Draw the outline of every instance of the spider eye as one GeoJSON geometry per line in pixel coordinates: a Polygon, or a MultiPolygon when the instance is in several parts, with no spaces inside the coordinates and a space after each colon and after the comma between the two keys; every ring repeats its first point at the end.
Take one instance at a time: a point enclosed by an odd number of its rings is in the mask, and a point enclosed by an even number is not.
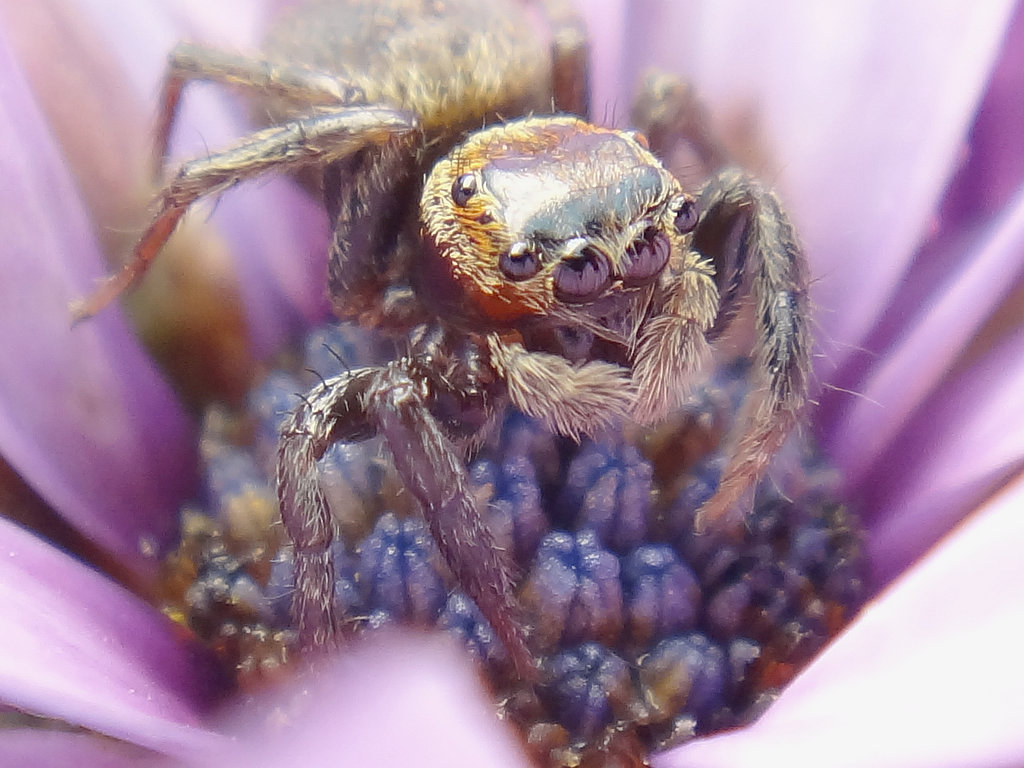
{"type": "Polygon", "coordinates": [[[673,224],[676,230],[680,234],[685,234],[691,232],[698,222],[699,216],[698,208],[696,202],[692,197],[685,195],[680,195],[673,200],[670,204],[670,209],[674,214],[674,219],[673,224]]]}
{"type": "Polygon", "coordinates": [[[584,248],[579,254],[564,259],[556,265],[553,274],[554,293],[557,299],[567,303],[581,303],[594,299],[610,285],[610,267],[608,261],[593,248],[584,248]]]}
{"type": "Polygon", "coordinates": [[[623,277],[626,284],[631,286],[642,285],[658,275],[664,268],[668,261],[671,251],[671,245],[667,237],[657,229],[653,227],[648,227],[640,238],[634,241],[628,248],[626,254],[626,264],[623,277]]]}
{"type": "Polygon", "coordinates": [[[460,207],[464,207],[477,191],[477,180],[475,174],[471,173],[465,173],[456,178],[452,187],[452,198],[455,204],[460,207]]]}
{"type": "Polygon", "coordinates": [[[499,257],[498,267],[505,276],[514,281],[519,281],[527,279],[535,275],[540,270],[540,261],[535,251],[531,250],[525,242],[517,241],[512,245],[510,249],[499,257]]]}

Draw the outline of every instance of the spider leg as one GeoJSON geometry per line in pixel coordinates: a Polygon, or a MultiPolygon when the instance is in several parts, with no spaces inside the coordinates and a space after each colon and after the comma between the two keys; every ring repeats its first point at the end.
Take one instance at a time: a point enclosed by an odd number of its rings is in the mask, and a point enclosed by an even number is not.
{"type": "Polygon", "coordinates": [[[405,485],[419,502],[432,534],[460,586],[476,603],[502,641],[518,674],[527,679],[536,679],[536,668],[527,641],[513,582],[514,567],[507,552],[498,547],[490,530],[485,523],[471,491],[463,457],[445,434],[440,423],[430,412],[424,384],[411,375],[403,361],[386,366],[366,393],[366,410],[385,439],[394,459],[395,466],[405,485]]]}
{"type": "Polygon", "coordinates": [[[706,108],[693,86],[675,74],[652,69],[645,74],[640,84],[631,115],[632,125],[647,137],[651,150],[660,158],[679,180],[685,189],[699,189],[712,174],[729,163],[728,154],[716,137],[706,108]]]}
{"type": "Polygon", "coordinates": [[[418,231],[410,222],[409,212],[417,210],[421,175],[413,158],[416,150],[409,141],[395,140],[381,145],[369,146],[325,167],[323,174],[324,199],[332,230],[328,259],[328,291],[335,314],[341,319],[351,319],[380,330],[394,328],[407,329],[424,320],[416,311],[419,306],[408,284],[411,260],[418,252],[418,231]]]}
{"type": "Polygon", "coordinates": [[[514,593],[513,566],[486,526],[472,494],[463,459],[430,410],[428,384],[410,371],[410,362],[405,360],[380,368],[361,369],[332,378],[312,391],[283,426],[278,456],[278,490],[282,519],[295,548],[295,589],[293,613],[302,649],[316,648],[334,641],[338,620],[333,606],[334,575],[329,553],[332,531],[331,517],[317,478],[316,462],[334,441],[364,439],[378,433],[384,437],[404,484],[419,502],[432,534],[459,585],[475,601],[504,644],[518,673],[529,680],[537,675],[514,593]]]}
{"type": "Polygon", "coordinates": [[[360,89],[336,75],[302,66],[270,61],[193,43],[180,43],[171,51],[161,90],[154,145],[154,173],[159,174],[166,161],[169,141],[184,86],[189,82],[198,80],[221,83],[242,91],[292,104],[308,113],[314,108],[350,105],[363,101],[364,95],[360,89]]]}
{"type": "Polygon", "coordinates": [[[696,373],[707,368],[712,353],[707,336],[719,307],[719,295],[714,282],[712,265],[699,252],[682,245],[679,249],[682,258],[673,259],[663,279],[665,290],[661,305],[652,318],[645,323],[634,354],[633,382],[637,395],[632,414],[639,423],[651,424],[661,420],[672,410],[684,403],[696,373]]]}
{"type": "Polygon", "coordinates": [[[317,475],[317,462],[335,441],[365,439],[375,434],[366,419],[361,398],[379,373],[378,369],[363,367],[328,379],[309,393],[283,423],[278,447],[277,488],[282,522],[294,549],[295,589],[292,604],[292,612],[300,647],[306,649],[321,647],[333,643],[337,629],[337,619],[333,602],[335,585],[333,564],[329,555],[333,532],[332,518],[317,475]]]}
{"type": "Polygon", "coordinates": [[[506,383],[509,399],[522,412],[544,422],[548,429],[578,441],[583,434],[593,434],[628,416],[635,396],[627,370],[616,364],[595,360],[581,365],[574,365],[558,355],[541,352],[530,352],[521,343],[505,341],[495,333],[487,337],[491,364],[506,383]]]}
{"type": "Polygon", "coordinates": [[[552,31],[553,85],[554,105],[557,110],[587,118],[590,111],[590,83],[589,79],[590,47],[586,26],[574,3],[569,0],[540,0],[552,31]]]}
{"type": "Polygon", "coordinates": [[[692,238],[693,247],[704,254],[715,254],[716,278],[723,303],[709,337],[716,338],[735,314],[737,307],[747,293],[752,297],[756,338],[754,349],[756,382],[743,407],[727,465],[716,493],[698,512],[696,523],[699,530],[723,518],[760,478],[788,435],[800,422],[807,401],[811,360],[811,337],[809,326],[808,267],[792,226],[775,195],[739,169],[727,168],[712,178],[703,190],[700,203],[703,213],[692,238]]]}
{"type": "Polygon", "coordinates": [[[71,306],[73,321],[77,322],[97,313],[140,278],[163,246],[190,205],[201,197],[220,192],[244,180],[251,179],[269,171],[292,170],[303,165],[328,163],[345,157],[367,146],[380,145],[415,130],[415,120],[409,114],[385,108],[360,106],[340,108],[263,130],[251,135],[232,147],[184,164],[162,191],[158,202],[159,211],[136,245],[128,261],[120,271],[110,276],[89,296],[71,306]]]}

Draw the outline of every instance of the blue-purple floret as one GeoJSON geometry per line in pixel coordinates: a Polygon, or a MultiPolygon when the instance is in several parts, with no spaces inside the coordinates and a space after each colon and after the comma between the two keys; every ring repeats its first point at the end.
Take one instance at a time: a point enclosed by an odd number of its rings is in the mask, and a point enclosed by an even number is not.
{"type": "Polygon", "coordinates": [[[372,610],[381,610],[397,619],[418,623],[432,623],[437,617],[447,598],[447,590],[439,574],[439,554],[424,522],[418,518],[400,519],[392,513],[384,513],[378,520],[373,530],[357,547],[359,586],[363,604],[372,610]]]}
{"type": "Polygon", "coordinates": [[[701,604],[701,591],[695,575],[670,546],[663,544],[641,545],[622,560],[622,580],[624,588],[630,643],[644,647],[659,639],[694,626],[698,620],[701,604]]]}
{"type": "Polygon", "coordinates": [[[623,659],[599,643],[587,643],[558,653],[549,660],[546,671],[550,682],[541,688],[540,695],[551,710],[559,713],[560,722],[576,737],[590,738],[615,721],[628,718],[630,706],[633,701],[633,684],[629,667],[623,659]]]}
{"type": "Polygon", "coordinates": [[[554,531],[545,536],[522,586],[522,600],[529,611],[542,618],[534,629],[537,645],[547,651],[588,640],[596,640],[611,645],[617,642],[623,630],[624,620],[623,600],[619,560],[613,553],[601,547],[599,539],[594,531],[587,529],[574,534],[564,531],[554,531]]]}
{"type": "Polygon", "coordinates": [[[283,422],[300,401],[300,397],[308,388],[297,376],[287,372],[273,371],[265,377],[250,391],[247,399],[249,412],[256,420],[257,444],[275,449],[283,422]]]}
{"type": "Polygon", "coordinates": [[[654,688],[663,688],[660,681],[666,676],[676,683],[671,689],[669,696],[680,710],[694,717],[700,727],[717,716],[718,711],[725,707],[731,675],[730,665],[722,647],[700,632],[692,632],[666,639],[657,644],[651,652],[642,658],[639,671],[641,685],[649,701],[666,698],[663,691],[654,692],[654,688]]]}
{"type": "Polygon", "coordinates": [[[437,625],[441,629],[449,633],[462,642],[474,657],[479,661],[490,664],[503,664],[507,659],[507,653],[490,625],[482,615],[475,603],[461,591],[455,591],[449,597],[438,619],[437,625]]]}
{"type": "MultiPolygon", "coordinates": [[[[332,489],[343,486],[346,502],[351,503],[378,498],[383,491],[387,469],[385,464],[380,460],[379,453],[363,443],[335,443],[328,448],[318,464],[321,483],[328,498],[328,503],[333,504],[332,489]]],[[[338,510],[337,517],[344,517],[346,510],[338,510]]]]}
{"type": "Polygon", "coordinates": [[[490,459],[479,459],[470,466],[471,483],[478,492],[486,510],[486,521],[498,544],[512,553],[516,562],[523,566],[533,558],[541,539],[551,526],[544,509],[535,465],[525,454],[513,453],[500,463],[490,459]]]}
{"type": "MultiPolygon", "coordinates": [[[[498,545],[511,553],[521,575],[518,596],[531,624],[531,646],[541,657],[543,680],[533,699],[516,690],[504,648],[474,603],[454,585],[425,524],[396,485],[378,442],[333,445],[320,462],[321,484],[338,524],[339,537],[333,545],[336,605],[348,628],[373,628],[400,622],[437,626],[462,642],[495,682],[497,698],[509,699],[507,715],[527,728],[534,722],[558,724],[575,743],[620,730],[625,722],[644,722],[643,739],[652,746],[674,743],[690,735],[736,724],[766,699],[765,664],[805,661],[835,630],[835,611],[852,613],[863,596],[863,565],[857,528],[833,497],[831,472],[802,446],[782,451],[783,471],[762,484],[741,532],[692,534],[696,512],[715,490],[725,461],[720,451],[693,458],[666,479],[663,457],[621,435],[580,444],[553,435],[540,424],[513,410],[468,466],[470,484],[498,545]]],[[[329,326],[307,338],[303,366],[316,372],[272,373],[249,394],[249,418],[254,422],[255,452],[213,440],[205,451],[207,496],[215,515],[253,488],[274,498],[264,468],[272,469],[278,430],[285,415],[317,380],[394,356],[353,328],[329,326]]],[[[255,576],[216,541],[203,550],[206,561],[189,597],[214,631],[218,600],[232,600],[275,629],[288,629],[293,580],[291,555],[286,547],[269,563],[269,578],[255,576]]],[[[698,391],[684,418],[724,433],[745,393],[747,363],[724,368],[710,386],[698,391]]],[[[239,611],[224,609],[233,622],[239,611]]]]}
{"type": "Polygon", "coordinates": [[[392,345],[382,341],[373,334],[355,325],[349,324],[331,324],[314,329],[306,338],[303,344],[305,369],[320,378],[327,379],[352,369],[381,364],[394,357],[392,345]]]}
{"type": "Polygon", "coordinates": [[[258,465],[252,453],[236,447],[225,445],[210,446],[205,452],[205,464],[202,479],[203,491],[207,508],[214,512],[216,517],[224,517],[227,509],[233,502],[249,493],[267,493],[268,486],[265,474],[258,465]]]}
{"type": "Polygon", "coordinates": [[[245,569],[240,561],[225,548],[222,542],[211,541],[202,565],[185,595],[186,603],[189,607],[191,625],[200,635],[206,637],[213,636],[217,630],[217,623],[221,618],[222,606],[230,606],[231,620],[256,621],[268,622],[272,621],[272,611],[265,598],[265,589],[245,569]]]}
{"type": "Polygon", "coordinates": [[[633,445],[618,441],[607,444],[586,441],[569,464],[554,512],[557,518],[572,528],[592,528],[609,548],[622,554],[636,547],[645,539],[653,487],[651,466],[633,445]]]}

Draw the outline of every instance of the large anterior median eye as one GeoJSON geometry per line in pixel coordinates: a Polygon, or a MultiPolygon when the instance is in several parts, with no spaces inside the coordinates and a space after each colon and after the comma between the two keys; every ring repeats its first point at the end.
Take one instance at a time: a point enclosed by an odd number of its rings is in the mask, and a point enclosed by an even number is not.
{"type": "Polygon", "coordinates": [[[557,299],[567,303],[580,303],[594,299],[610,285],[610,269],[607,259],[593,248],[585,248],[576,255],[563,259],[555,268],[553,274],[554,292],[557,299]]]}
{"type": "Polygon", "coordinates": [[[630,245],[627,250],[623,278],[624,283],[632,286],[645,284],[658,275],[666,265],[671,252],[671,245],[667,237],[654,227],[648,227],[641,236],[630,245]]]}

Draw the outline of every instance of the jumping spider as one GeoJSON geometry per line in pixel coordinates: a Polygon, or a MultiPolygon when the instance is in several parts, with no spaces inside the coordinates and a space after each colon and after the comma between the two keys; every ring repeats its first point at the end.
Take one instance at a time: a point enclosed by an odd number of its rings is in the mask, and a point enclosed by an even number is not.
{"type": "Polygon", "coordinates": [[[586,114],[587,43],[581,20],[560,0],[542,2],[552,34],[544,40],[519,2],[319,0],[301,4],[274,26],[261,60],[183,44],[172,53],[165,83],[157,142],[162,159],[182,88],[190,80],[220,81],[255,96],[274,123],[228,148],[185,164],[163,190],[158,213],[126,265],[75,310],[79,318],[92,315],[142,275],[193,201],[267,172],[317,167],[333,229],[327,285],[336,313],[408,338],[408,355],[385,365],[348,371],[313,388],[285,423],[280,439],[277,478],[281,517],[294,548],[296,587],[292,611],[303,648],[331,644],[339,628],[333,601],[332,520],[317,479],[316,462],[332,443],[383,435],[403,483],[418,501],[448,566],[500,636],[521,675],[536,675],[505,552],[496,547],[469,488],[464,459],[509,403],[563,435],[578,438],[625,419],[652,425],[681,403],[743,298],[753,297],[759,387],[748,401],[718,490],[700,513],[703,523],[718,521],[743,499],[801,416],[807,393],[809,345],[806,267],[791,226],[774,195],[736,168],[717,169],[696,196],[686,192],[655,156],[683,139],[710,161],[717,157],[698,120],[682,117],[678,87],[655,77],[642,96],[641,134],[604,128],[564,113],[586,114]]]}

